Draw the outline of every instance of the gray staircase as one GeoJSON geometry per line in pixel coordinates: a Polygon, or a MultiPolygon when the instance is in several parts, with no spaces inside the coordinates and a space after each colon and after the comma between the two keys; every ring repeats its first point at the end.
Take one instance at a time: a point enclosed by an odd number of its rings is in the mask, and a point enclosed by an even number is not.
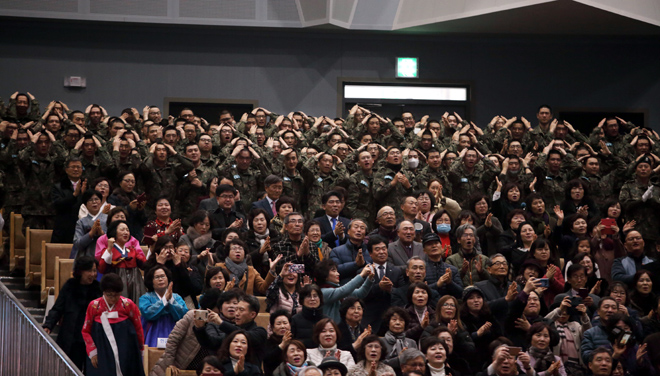
{"type": "MultiPolygon", "coordinates": [[[[10,273],[8,265],[2,264],[0,267],[0,282],[6,286],[27,309],[37,322],[42,323],[45,315],[45,306],[40,304],[40,288],[36,286],[26,289],[25,286],[25,279],[22,274],[10,273]]],[[[53,335],[54,339],[57,336],[53,335]]]]}

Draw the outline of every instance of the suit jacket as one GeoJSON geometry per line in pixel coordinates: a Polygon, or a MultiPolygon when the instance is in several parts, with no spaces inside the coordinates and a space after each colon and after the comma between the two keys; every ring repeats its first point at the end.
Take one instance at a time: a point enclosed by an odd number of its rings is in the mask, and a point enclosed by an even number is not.
{"type": "MultiPolygon", "coordinates": [[[[362,323],[362,327],[372,326],[373,333],[378,333],[381,325],[383,313],[391,306],[392,293],[383,290],[378,286],[381,280],[378,276],[378,266],[374,265],[376,272],[376,278],[367,296],[363,299],[365,303],[365,308],[362,323]]],[[[385,270],[385,276],[390,279],[393,284],[392,291],[405,283],[402,270],[391,263],[388,262],[385,270]]]]}
{"type": "MultiPolygon", "coordinates": [[[[323,241],[330,245],[331,247],[336,246],[336,242],[338,239],[333,230],[332,225],[328,219],[327,215],[322,215],[324,216],[314,218],[314,220],[320,222],[321,226],[322,237],[323,241]]],[[[348,240],[347,231],[349,226],[350,220],[347,218],[339,216],[337,221],[340,222],[344,225],[344,238],[339,240],[339,245],[344,244],[348,240]]]]}
{"type": "MultiPolygon", "coordinates": [[[[401,269],[405,271],[409,258],[400,239],[395,242],[388,244],[388,254],[389,252],[388,262],[399,267],[401,269]]],[[[413,241],[412,248],[412,256],[416,256],[423,257],[424,255],[423,247],[421,243],[413,241]]]]}
{"type": "Polygon", "coordinates": [[[199,205],[198,210],[204,210],[210,213],[213,213],[217,208],[218,210],[218,203],[216,198],[209,198],[201,201],[199,205]]]}
{"type": "Polygon", "coordinates": [[[250,211],[254,209],[262,209],[266,211],[272,220],[273,217],[274,219],[274,214],[268,200],[268,198],[264,198],[264,199],[254,202],[252,204],[250,211]]]}

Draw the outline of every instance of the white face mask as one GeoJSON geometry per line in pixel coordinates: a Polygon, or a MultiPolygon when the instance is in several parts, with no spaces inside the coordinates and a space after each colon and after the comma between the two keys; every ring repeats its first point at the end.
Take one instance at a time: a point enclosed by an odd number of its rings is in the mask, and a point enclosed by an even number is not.
{"type": "Polygon", "coordinates": [[[408,159],[408,163],[410,168],[413,169],[417,168],[419,164],[419,159],[408,159]]]}

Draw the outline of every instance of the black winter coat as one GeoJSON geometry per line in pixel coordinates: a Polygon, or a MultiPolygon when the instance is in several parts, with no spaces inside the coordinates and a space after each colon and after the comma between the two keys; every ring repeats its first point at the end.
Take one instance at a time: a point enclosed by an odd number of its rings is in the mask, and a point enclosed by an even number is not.
{"type": "Polygon", "coordinates": [[[63,286],[56,300],[45,321],[43,327],[52,331],[62,318],[61,328],[57,337],[57,342],[64,352],[68,354],[74,343],[84,343],[83,338],[81,333],[85,318],[87,308],[90,302],[102,296],[99,282],[95,280],[89,285],[81,285],[77,279],[71,278],[63,286]]]}
{"type": "Polygon", "coordinates": [[[302,311],[292,317],[291,324],[292,337],[301,341],[309,349],[318,347],[318,344],[315,343],[312,338],[314,325],[323,318],[327,318],[323,313],[321,308],[313,309],[303,306],[302,311]]]}

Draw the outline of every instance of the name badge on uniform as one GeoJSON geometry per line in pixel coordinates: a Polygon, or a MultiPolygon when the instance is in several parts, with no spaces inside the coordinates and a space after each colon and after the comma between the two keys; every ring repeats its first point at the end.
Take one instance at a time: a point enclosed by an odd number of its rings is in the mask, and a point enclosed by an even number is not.
{"type": "Polygon", "coordinates": [[[386,175],[385,174],[384,179],[388,179],[391,180],[394,178],[392,176],[386,175]]]}
{"type": "Polygon", "coordinates": [[[323,178],[322,177],[318,177],[317,180],[320,184],[321,183],[323,182],[323,178]]]}
{"type": "Polygon", "coordinates": [[[32,160],[32,163],[36,165],[39,165],[39,162],[35,160],[32,160]]]}
{"type": "Polygon", "coordinates": [[[238,165],[234,164],[233,163],[232,168],[236,168],[236,166],[238,165]]]}
{"type": "Polygon", "coordinates": [[[107,318],[110,319],[118,319],[118,313],[117,311],[107,312],[107,318]]]}
{"type": "Polygon", "coordinates": [[[283,181],[291,181],[291,179],[290,178],[285,176],[284,178],[283,176],[283,181]]]}
{"type": "Polygon", "coordinates": [[[360,183],[365,186],[368,187],[369,187],[369,183],[366,181],[365,180],[361,180],[360,183]]]}
{"type": "Polygon", "coordinates": [[[546,180],[553,180],[553,178],[549,176],[546,176],[546,180]]]}
{"type": "Polygon", "coordinates": [[[468,183],[468,179],[466,178],[461,178],[460,181],[462,183],[468,183]]]}
{"type": "Polygon", "coordinates": [[[608,142],[606,144],[607,147],[611,147],[614,145],[612,143],[608,142]]]}
{"type": "Polygon", "coordinates": [[[232,177],[236,180],[240,179],[240,175],[237,174],[232,177]]]}

